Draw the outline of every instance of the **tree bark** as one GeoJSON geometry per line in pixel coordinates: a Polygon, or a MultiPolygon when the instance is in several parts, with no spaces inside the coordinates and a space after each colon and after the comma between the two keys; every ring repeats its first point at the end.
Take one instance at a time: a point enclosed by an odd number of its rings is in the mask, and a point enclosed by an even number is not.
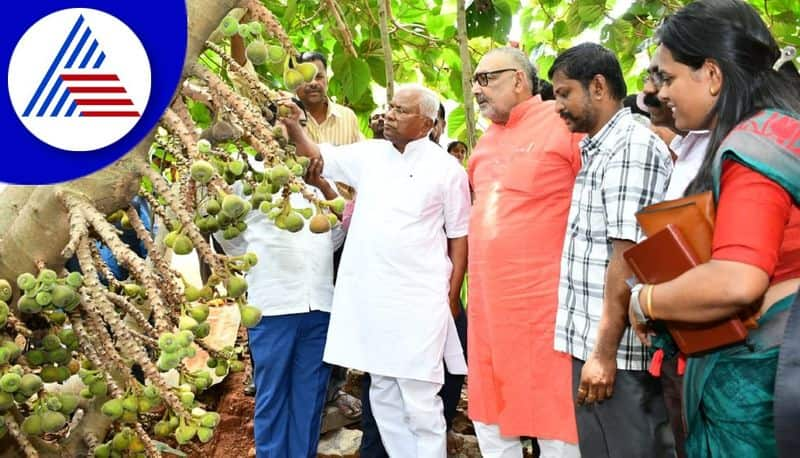
{"type": "Polygon", "coordinates": [[[468,44],[465,4],[465,0],[457,0],[457,36],[460,50],[462,77],[462,88],[467,135],[468,155],[470,154],[476,142],[475,123],[475,116],[473,100],[473,96],[471,92],[472,64],[468,44]]]}

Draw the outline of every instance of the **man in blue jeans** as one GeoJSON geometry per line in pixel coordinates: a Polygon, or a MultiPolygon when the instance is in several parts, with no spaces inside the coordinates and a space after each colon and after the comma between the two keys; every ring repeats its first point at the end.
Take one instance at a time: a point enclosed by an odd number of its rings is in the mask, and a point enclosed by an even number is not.
{"type": "MultiPolygon", "coordinates": [[[[228,241],[214,235],[227,254],[232,255],[254,252],[260,260],[248,273],[248,301],[262,311],[262,318],[258,325],[248,330],[249,345],[254,367],[255,398],[254,431],[257,458],[316,458],[322,410],[331,369],[322,359],[328,329],[333,291],[333,252],[343,242],[343,232],[338,225],[325,234],[315,234],[305,228],[295,233],[280,229],[261,211],[253,210],[245,218],[248,228],[238,237],[228,241]]],[[[305,181],[315,187],[319,198],[335,198],[334,184],[319,177],[319,168],[311,167],[305,181]]],[[[289,196],[292,209],[303,209],[310,205],[300,194],[294,193],[289,196]]]]}

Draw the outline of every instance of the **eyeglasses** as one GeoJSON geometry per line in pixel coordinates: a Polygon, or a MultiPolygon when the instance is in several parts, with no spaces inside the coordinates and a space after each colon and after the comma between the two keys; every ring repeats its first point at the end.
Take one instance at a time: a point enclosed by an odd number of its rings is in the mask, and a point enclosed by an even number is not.
{"type": "Polygon", "coordinates": [[[499,74],[504,72],[513,71],[519,71],[515,68],[504,68],[506,69],[493,70],[495,71],[480,72],[475,74],[472,79],[473,84],[476,83],[482,87],[486,87],[489,82],[489,76],[499,74]]]}
{"type": "Polygon", "coordinates": [[[416,113],[412,112],[407,108],[401,107],[402,106],[392,105],[390,104],[387,108],[384,116],[393,111],[396,115],[403,115],[401,116],[410,115],[420,115],[420,113],[416,113]]]}

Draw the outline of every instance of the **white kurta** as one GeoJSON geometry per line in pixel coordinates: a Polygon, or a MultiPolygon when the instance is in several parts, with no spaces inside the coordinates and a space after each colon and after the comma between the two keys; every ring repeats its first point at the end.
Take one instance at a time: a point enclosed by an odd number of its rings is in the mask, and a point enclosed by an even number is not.
{"type": "Polygon", "coordinates": [[[448,293],[452,265],[447,254],[447,239],[467,236],[470,201],[467,176],[460,164],[436,144],[425,138],[408,144],[402,154],[386,140],[372,140],[339,147],[321,145],[325,177],[354,186],[358,195],[339,269],[324,357],[325,362],[390,377],[413,379],[443,383],[443,357],[451,374],[466,374],[466,365],[449,308],[448,293]]]}

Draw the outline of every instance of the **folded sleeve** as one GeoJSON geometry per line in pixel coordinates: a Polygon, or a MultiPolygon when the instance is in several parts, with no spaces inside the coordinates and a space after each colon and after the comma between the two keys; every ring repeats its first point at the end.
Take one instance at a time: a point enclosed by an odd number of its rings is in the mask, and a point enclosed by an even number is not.
{"type": "Polygon", "coordinates": [[[765,176],[741,164],[731,161],[726,161],[721,178],[720,197],[718,203],[712,249],[712,259],[735,261],[758,267],[771,276],[775,271],[783,241],[785,228],[789,221],[792,204],[789,194],[779,185],[765,176]]]}

